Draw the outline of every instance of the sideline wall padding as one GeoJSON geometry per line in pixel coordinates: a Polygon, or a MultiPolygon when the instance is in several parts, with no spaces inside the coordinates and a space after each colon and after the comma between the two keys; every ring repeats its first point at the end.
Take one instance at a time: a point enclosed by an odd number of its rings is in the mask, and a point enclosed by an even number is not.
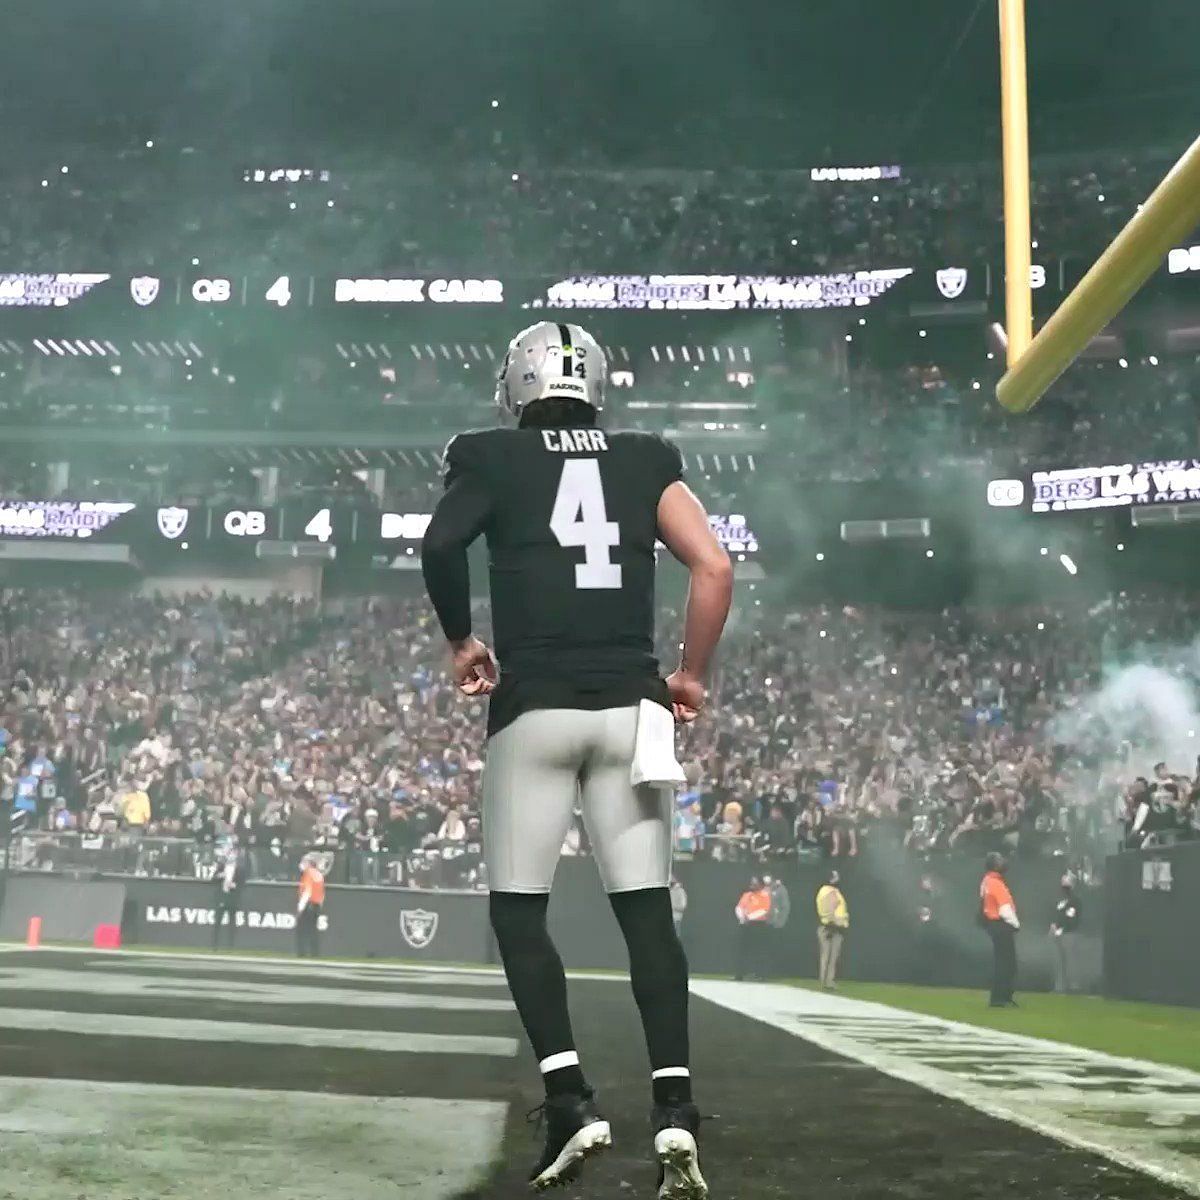
{"type": "Polygon", "coordinates": [[[1111,998],[1200,1006],[1200,955],[1196,954],[1197,922],[1200,911],[1200,843],[1190,842],[1159,850],[1129,852],[1110,857],[1107,863],[1104,914],[1104,992],[1111,998]]]}
{"type": "Polygon", "coordinates": [[[43,941],[68,941],[91,945],[97,925],[119,923],[125,901],[126,881],[113,879],[79,880],[57,875],[12,875],[8,880],[0,916],[0,939],[24,941],[30,918],[42,918],[41,936],[43,941]]]}

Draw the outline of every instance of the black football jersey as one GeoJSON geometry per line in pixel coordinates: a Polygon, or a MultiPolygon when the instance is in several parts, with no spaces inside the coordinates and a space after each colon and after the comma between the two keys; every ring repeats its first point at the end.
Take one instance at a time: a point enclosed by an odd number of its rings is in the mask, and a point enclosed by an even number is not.
{"type": "Polygon", "coordinates": [[[492,698],[492,731],[529,707],[607,707],[636,702],[641,696],[663,699],[654,650],[654,578],[658,504],[664,489],[684,475],[679,451],[656,435],[583,428],[498,429],[459,435],[446,447],[446,486],[464,477],[485,494],[487,510],[484,532],[488,546],[493,634],[502,683],[492,698]]]}

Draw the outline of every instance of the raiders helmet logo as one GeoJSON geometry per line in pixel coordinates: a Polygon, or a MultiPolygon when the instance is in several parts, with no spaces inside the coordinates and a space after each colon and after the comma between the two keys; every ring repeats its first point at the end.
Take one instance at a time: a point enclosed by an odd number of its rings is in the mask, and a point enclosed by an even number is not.
{"type": "Polygon", "coordinates": [[[947,268],[936,271],[937,285],[941,294],[948,299],[955,299],[963,294],[968,280],[968,270],[963,268],[947,268]]]}
{"type": "Polygon", "coordinates": [[[159,294],[160,281],[157,277],[133,277],[130,282],[130,289],[132,297],[139,306],[147,306],[153,303],[159,294]]]}
{"type": "Polygon", "coordinates": [[[189,514],[187,509],[178,507],[162,507],[157,510],[157,523],[160,531],[164,537],[172,540],[177,538],[183,533],[187,526],[189,514]]]}
{"type": "Polygon", "coordinates": [[[427,948],[433,941],[437,930],[439,918],[438,913],[420,909],[415,910],[402,910],[400,916],[400,927],[403,938],[410,947],[419,950],[427,948]]]}

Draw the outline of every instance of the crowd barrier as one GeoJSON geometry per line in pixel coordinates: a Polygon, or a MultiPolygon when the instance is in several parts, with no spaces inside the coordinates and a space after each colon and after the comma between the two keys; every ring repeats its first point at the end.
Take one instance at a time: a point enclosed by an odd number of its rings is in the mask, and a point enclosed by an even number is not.
{"type": "Polygon", "coordinates": [[[1118,854],[1107,861],[1104,912],[1104,991],[1110,997],[1131,1000],[1194,1005],[1200,1005],[1200,957],[1194,951],[1197,915],[1200,910],[1200,842],[1186,842],[1167,847],[1118,854]]]}
{"type": "MultiPolygon", "coordinates": [[[[213,879],[224,852],[226,842],[200,841],[194,838],[145,836],[135,830],[121,829],[105,833],[55,832],[29,829],[15,834],[2,853],[9,870],[110,873],[155,877],[213,879]]],[[[316,845],[310,841],[247,845],[242,854],[249,881],[278,882],[295,879],[303,856],[314,848],[329,855],[328,881],[334,883],[368,886],[413,886],[455,889],[485,885],[474,880],[480,861],[481,846],[465,846],[463,842],[428,840],[418,848],[402,853],[316,845]]],[[[750,835],[709,835],[705,840],[704,857],[722,861],[747,862],[752,856],[750,835]]]]}
{"type": "MultiPolygon", "coordinates": [[[[860,856],[829,862],[786,859],[764,863],[679,859],[675,872],[689,899],[680,930],[693,972],[731,974],[737,966],[740,932],[733,910],[752,873],[770,873],[787,887],[792,909],[785,927],[772,931],[763,946],[762,970],[776,976],[812,977],[816,974],[815,894],[833,864],[839,870],[852,921],[842,957],[847,978],[981,988],[988,977],[990,947],[977,922],[980,864],[974,856],[944,858],[928,862],[898,846],[870,846],[860,856]]],[[[489,964],[499,961],[489,929],[487,897],[484,892],[330,884],[323,916],[322,954],[489,964]]],[[[124,944],[167,945],[200,949],[212,946],[217,886],[211,879],[152,877],[124,873],[107,875],[125,887],[122,932],[124,944]]],[[[625,969],[626,952],[591,858],[562,858],[550,907],[550,924],[566,966],[578,969],[625,969]]],[[[1048,931],[1062,871],[1061,859],[1017,860],[1009,874],[1024,924],[1018,943],[1023,989],[1046,989],[1053,983],[1053,949],[1048,931]]],[[[296,882],[247,883],[233,935],[238,948],[291,954],[295,949],[296,882]]],[[[1095,990],[1100,980],[1101,902],[1084,889],[1080,960],[1082,985],[1095,990]]],[[[44,871],[15,873],[8,886],[33,876],[48,888],[72,886],[70,876],[44,871]]]]}

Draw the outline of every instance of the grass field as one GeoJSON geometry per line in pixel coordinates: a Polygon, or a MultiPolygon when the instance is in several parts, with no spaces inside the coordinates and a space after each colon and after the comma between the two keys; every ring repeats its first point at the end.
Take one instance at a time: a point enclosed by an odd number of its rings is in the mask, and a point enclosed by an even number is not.
{"type": "MultiPolygon", "coordinates": [[[[1200,1071],[1200,1009],[1109,1000],[1092,996],[1067,996],[1041,993],[1021,994],[1017,1009],[990,1009],[978,990],[863,983],[847,983],[838,987],[839,994],[958,1022],[1055,1041],[1108,1053],[1200,1071]]],[[[802,988],[817,989],[811,981],[789,981],[802,988]]]]}

